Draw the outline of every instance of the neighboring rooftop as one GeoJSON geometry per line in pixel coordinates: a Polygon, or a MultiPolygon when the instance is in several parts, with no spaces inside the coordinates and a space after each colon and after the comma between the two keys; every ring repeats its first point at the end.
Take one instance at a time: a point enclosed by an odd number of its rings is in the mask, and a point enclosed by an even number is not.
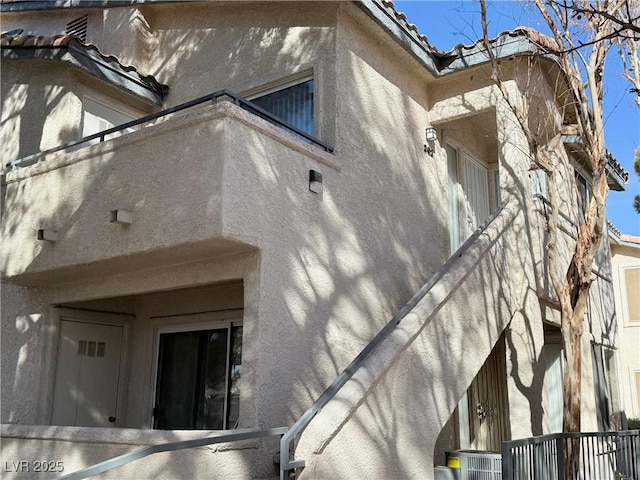
{"type": "Polygon", "coordinates": [[[627,234],[624,234],[610,222],[606,222],[609,230],[610,236],[614,241],[617,244],[629,246],[636,248],[640,248],[640,236],[636,236],[627,234]]]}
{"type": "Polygon", "coordinates": [[[115,56],[102,54],[96,45],[84,43],[77,35],[62,34],[46,36],[24,35],[18,30],[1,34],[0,41],[0,58],[5,59],[32,59],[55,60],[65,62],[79,68],[100,79],[108,82],[136,96],[146,102],[157,106],[161,106],[168,91],[168,86],[160,83],[152,76],[140,74],[135,67],[122,64],[115,56]]]}

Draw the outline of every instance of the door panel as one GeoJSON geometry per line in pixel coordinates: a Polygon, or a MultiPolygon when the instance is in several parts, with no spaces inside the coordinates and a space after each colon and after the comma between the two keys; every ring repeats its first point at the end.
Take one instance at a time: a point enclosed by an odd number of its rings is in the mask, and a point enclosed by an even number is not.
{"type": "Polygon", "coordinates": [[[465,239],[469,237],[484,221],[490,215],[489,206],[488,169],[473,159],[468,154],[463,155],[464,161],[464,182],[463,186],[465,199],[466,219],[466,231],[464,235],[465,239]]]}
{"type": "Polygon", "coordinates": [[[109,421],[116,416],[119,378],[120,374],[123,334],[123,327],[66,320],[62,319],[60,329],[60,338],[56,374],[52,420],[52,424],[57,425],[113,427],[116,421],[109,421]]]}

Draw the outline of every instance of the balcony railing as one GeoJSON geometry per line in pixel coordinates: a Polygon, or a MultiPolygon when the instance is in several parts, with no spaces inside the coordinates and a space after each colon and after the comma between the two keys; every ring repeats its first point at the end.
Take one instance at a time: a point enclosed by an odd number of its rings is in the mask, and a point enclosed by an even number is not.
{"type": "Polygon", "coordinates": [[[42,156],[92,142],[96,140],[103,143],[107,137],[169,115],[181,111],[210,102],[216,104],[220,98],[228,98],[236,105],[299,137],[308,142],[321,148],[327,152],[332,153],[334,148],[311,135],[284,121],[250,101],[231,91],[223,89],[181,104],[102,131],[62,145],[27,156],[9,163],[7,167],[12,168],[28,166],[37,162],[42,156]]]}
{"type": "Polygon", "coordinates": [[[502,479],[507,480],[569,480],[586,479],[609,480],[640,480],[640,430],[628,431],[583,433],[559,433],[511,441],[502,443],[502,479]],[[569,472],[565,471],[565,454],[571,448],[578,458],[577,471],[569,472]]]}

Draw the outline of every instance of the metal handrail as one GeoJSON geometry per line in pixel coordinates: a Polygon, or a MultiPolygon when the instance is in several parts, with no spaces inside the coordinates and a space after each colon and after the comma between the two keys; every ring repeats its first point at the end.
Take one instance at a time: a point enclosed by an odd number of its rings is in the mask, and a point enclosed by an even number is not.
{"type": "Polygon", "coordinates": [[[367,358],[397,326],[400,322],[427,294],[444,275],[458,258],[462,257],[476,240],[497,217],[507,204],[508,200],[504,200],[499,206],[485,221],[456,251],[443,265],[411,298],[392,318],[386,325],[342,372],[281,438],[280,455],[280,480],[286,480],[289,471],[296,468],[301,468],[305,466],[305,460],[290,461],[290,447],[295,438],[306,428],[313,418],[337,393],[353,376],[367,358]]]}
{"type": "MultiPolygon", "coordinates": [[[[538,200],[542,202],[545,206],[545,207],[552,208],[552,204],[551,203],[544,195],[537,193],[533,195],[533,198],[538,200]]],[[[559,216],[563,218],[566,221],[573,227],[577,229],[578,228],[579,228],[577,224],[567,215],[563,212],[559,210],[559,216]]]]}
{"type": "Polygon", "coordinates": [[[118,456],[99,463],[84,469],[59,477],[58,480],[81,480],[107,471],[146,457],[156,453],[180,450],[199,447],[216,444],[272,436],[281,436],[287,431],[287,427],[279,427],[266,430],[243,432],[239,432],[213,437],[208,437],[197,439],[153,445],[118,456]]]}
{"type": "Polygon", "coordinates": [[[36,162],[39,157],[89,142],[97,139],[102,143],[107,136],[174,113],[208,102],[216,103],[220,97],[227,97],[232,99],[234,104],[298,136],[330,153],[334,152],[333,147],[322,141],[290,124],[285,122],[256,104],[229,90],[223,89],[178,105],[105,130],[62,145],[33,154],[11,162],[6,166],[11,168],[28,166],[36,162]]]}

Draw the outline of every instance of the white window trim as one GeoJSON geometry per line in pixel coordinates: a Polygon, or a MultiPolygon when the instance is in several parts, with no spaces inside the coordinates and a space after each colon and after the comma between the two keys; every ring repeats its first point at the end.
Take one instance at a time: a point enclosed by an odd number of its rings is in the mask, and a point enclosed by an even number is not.
{"type": "MultiPolygon", "coordinates": [[[[97,92],[92,92],[83,95],[82,100],[81,137],[87,136],[84,132],[87,112],[86,107],[87,102],[92,102],[101,106],[108,110],[111,110],[121,115],[130,119],[127,121],[132,121],[142,117],[146,114],[134,108],[129,107],[117,100],[104,95],[97,94],[97,92]]],[[[127,132],[112,133],[109,139],[113,138],[127,132]]],[[[137,130],[139,126],[129,127],[129,132],[137,130]]]]}
{"type": "Polygon", "coordinates": [[[314,111],[316,107],[315,102],[316,94],[315,96],[316,78],[315,80],[313,69],[307,69],[302,71],[250,89],[248,89],[240,93],[241,96],[250,101],[256,98],[271,94],[303,83],[310,80],[314,80],[314,111]]]}
{"type": "MultiPolygon", "coordinates": [[[[152,369],[150,407],[148,416],[149,428],[154,429],[153,410],[155,406],[157,391],[157,380],[158,372],[160,335],[167,333],[175,333],[216,329],[242,325],[243,313],[242,309],[233,310],[214,312],[207,312],[192,314],[183,314],[170,316],[156,317],[152,317],[152,320],[159,324],[154,328],[152,369]]],[[[230,335],[227,340],[227,353],[229,352],[230,344],[230,335]]],[[[228,382],[229,380],[228,373],[225,382],[225,389],[228,390],[228,382]]],[[[227,406],[225,402],[225,419],[227,412],[227,406]]],[[[227,371],[229,366],[227,357],[227,371]]]]}
{"type": "Polygon", "coordinates": [[[624,325],[627,325],[635,327],[640,326],[640,319],[631,319],[631,313],[629,310],[628,292],[626,280],[626,270],[640,269],[640,265],[624,265],[619,268],[619,284],[621,287],[622,298],[620,299],[622,304],[622,308],[624,313],[624,325]]]}

